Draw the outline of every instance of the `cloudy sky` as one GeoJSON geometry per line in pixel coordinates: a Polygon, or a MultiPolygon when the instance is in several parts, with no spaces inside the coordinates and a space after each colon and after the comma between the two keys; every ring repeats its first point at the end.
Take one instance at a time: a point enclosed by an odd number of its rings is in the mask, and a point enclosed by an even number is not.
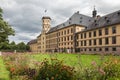
{"type": "Polygon", "coordinates": [[[0,0],[0,6],[3,10],[4,11],[3,15],[5,20],[9,22],[9,23],[15,31],[15,36],[11,36],[10,39],[10,41],[15,41],[17,43],[22,41],[27,43],[29,41],[36,38],[40,33],[42,28],[41,24],[41,20],[42,16],[46,15],[51,17],[52,18],[51,27],[55,27],[54,26],[61,23],[65,21],[76,12],[78,11],[82,14],[84,14],[90,16],[92,15],[93,6],[95,5],[98,12],[98,14],[102,16],[115,11],[120,10],[120,0],[85,0],[0,0]],[[45,10],[47,10],[47,13],[44,13],[45,10]]]}

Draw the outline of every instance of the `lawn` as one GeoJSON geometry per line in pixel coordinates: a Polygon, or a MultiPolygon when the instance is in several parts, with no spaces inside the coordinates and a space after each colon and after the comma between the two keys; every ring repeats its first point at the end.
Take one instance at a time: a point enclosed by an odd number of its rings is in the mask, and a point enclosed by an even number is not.
{"type": "MultiPolygon", "coordinates": [[[[75,67],[78,66],[78,62],[79,63],[84,66],[88,66],[91,65],[91,62],[94,61],[98,63],[100,63],[101,57],[100,55],[87,55],[73,54],[35,54],[37,55],[32,55],[31,58],[36,59],[34,60],[40,61],[44,60],[46,58],[50,60],[50,58],[56,58],[60,60],[63,60],[66,65],[73,66],[75,67]]],[[[107,59],[108,56],[104,56],[106,57],[104,59],[102,56],[103,61],[105,59],[107,59]]]]}
{"type": "Polygon", "coordinates": [[[0,80],[9,80],[9,73],[6,69],[3,61],[1,55],[0,58],[0,80]]]}
{"type": "MultiPolygon", "coordinates": [[[[76,67],[79,67],[81,64],[83,67],[87,66],[91,66],[91,64],[93,61],[97,63],[98,64],[100,64],[102,60],[103,61],[104,61],[108,59],[108,57],[111,57],[109,56],[92,55],[87,55],[73,54],[65,54],[61,53],[63,54],[29,54],[29,57],[34,60],[39,61],[43,61],[45,58],[49,60],[52,58],[56,58],[60,60],[63,60],[64,64],[78,68],[76,67]]],[[[2,59],[2,57],[0,57],[0,80],[9,80],[9,73],[6,69],[4,63],[2,59]]],[[[119,56],[116,57],[115,55],[116,58],[120,58],[119,56]]]]}

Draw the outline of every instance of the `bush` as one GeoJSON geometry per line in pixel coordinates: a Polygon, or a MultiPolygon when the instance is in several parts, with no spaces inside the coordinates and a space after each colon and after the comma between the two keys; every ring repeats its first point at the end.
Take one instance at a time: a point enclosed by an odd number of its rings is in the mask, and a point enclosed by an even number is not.
{"type": "Polygon", "coordinates": [[[77,76],[79,80],[120,80],[120,59],[116,58],[115,59],[112,55],[112,58],[109,58],[109,59],[105,61],[101,61],[101,62],[102,63],[98,64],[94,61],[91,63],[92,65],[88,67],[83,67],[85,68],[81,67],[77,72],[78,72],[77,76]]]}
{"type": "MultiPolygon", "coordinates": [[[[7,55],[3,55],[3,58],[7,69],[10,73],[10,78],[13,79],[18,77],[21,78],[19,77],[24,78],[22,77],[26,78],[24,77],[29,78],[29,73],[31,73],[31,70],[29,65],[30,61],[29,57],[27,56],[29,55],[21,54],[5,54],[7,55]]],[[[24,80],[26,80],[25,78],[24,80]]]]}
{"type": "Polygon", "coordinates": [[[75,80],[75,71],[73,67],[68,66],[64,65],[62,61],[60,61],[57,59],[51,59],[51,64],[46,58],[42,63],[40,68],[39,69],[38,73],[35,78],[35,80],[75,80]]]}
{"type": "Polygon", "coordinates": [[[104,72],[105,70],[105,75],[103,76],[104,78],[104,80],[108,79],[109,80],[119,80],[120,78],[120,59],[116,58],[113,58],[113,57],[109,59],[102,65],[103,67],[104,72]]]}

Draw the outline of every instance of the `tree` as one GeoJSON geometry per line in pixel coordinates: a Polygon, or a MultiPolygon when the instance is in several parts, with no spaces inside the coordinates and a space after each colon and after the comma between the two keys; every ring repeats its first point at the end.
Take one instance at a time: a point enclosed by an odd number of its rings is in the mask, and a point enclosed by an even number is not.
{"type": "Polygon", "coordinates": [[[0,47],[1,50],[9,50],[10,48],[8,41],[3,41],[5,42],[1,42],[0,47]]]}
{"type": "Polygon", "coordinates": [[[14,35],[15,32],[8,23],[9,22],[7,22],[3,19],[2,14],[3,12],[1,8],[0,9],[0,47],[1,45],[0,49],[4,48],[2,46],[6,47],[5,46],[6,42],[9,42],[8,37],[8,36],[13,35],[14,35]],[[3,44],[4,44],[4,45],[3,46],[3,44]]]}
{"type": "Polygon", "coordinates": [[[17,50],[21,52],[23,52],[27,51],[28,47],[24,42],[21,42],[17,44],[17,50]]]}
{"type": "Polygon", "coordinates": [[[17,49],[16,43],[13,41],[8,45],[10,46],[10,50],[13,51],[17,49]]]}

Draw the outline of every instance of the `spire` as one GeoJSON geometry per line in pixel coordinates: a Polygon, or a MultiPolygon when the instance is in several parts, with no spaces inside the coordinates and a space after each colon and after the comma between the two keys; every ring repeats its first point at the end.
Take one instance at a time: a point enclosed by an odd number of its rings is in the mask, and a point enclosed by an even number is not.
{"type": "Polygon", "coordinates": [[[94,9],[92,13],[93,17],[95,18],[97,14],[97,12],[95,8],[95,7],[94,5],[94,9]]]}

